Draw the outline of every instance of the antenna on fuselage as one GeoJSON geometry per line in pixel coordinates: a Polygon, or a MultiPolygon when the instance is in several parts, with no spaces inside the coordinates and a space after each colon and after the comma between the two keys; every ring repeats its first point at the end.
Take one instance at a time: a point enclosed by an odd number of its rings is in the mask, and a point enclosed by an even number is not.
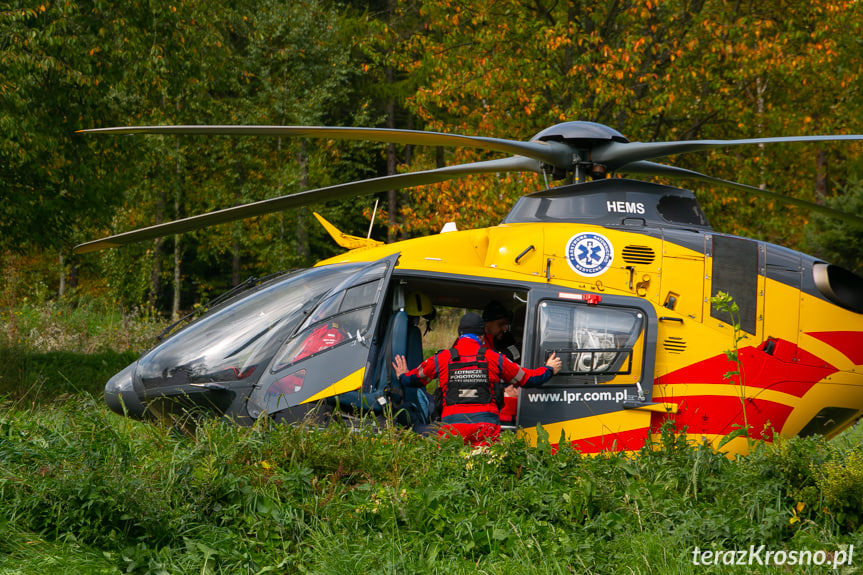
{"type": "Polygon", "coordinates": [[[370,238],[372,232],[372,228],[375,220],[376,214],[377,209],[379,204],[379,198],[376,198],[372,216],[371,217],[370,224],[367,236],[367,239],[371,239],[370,238]]]}

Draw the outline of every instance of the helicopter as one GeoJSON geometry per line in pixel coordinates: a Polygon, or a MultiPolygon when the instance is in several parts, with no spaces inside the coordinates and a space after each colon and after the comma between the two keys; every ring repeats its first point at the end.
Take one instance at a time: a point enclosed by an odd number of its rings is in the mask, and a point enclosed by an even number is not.
{"type": "Polygon", "coordinates": [[[402,388],[390,364],[395,354],[405,355],[411,368],[422,360],[421,335],[409,303],[420,294],[436,310],[478,311],[494,299],[509,309],[510,332],[519,343],[521,365],[538,367],[554,352],[562,361],[562,371],[541,387],[520,390],[513,430],[535,444],[543,430],[555,447],[564,441],[585,453],[639,450],[668,423],[689,440],[736,453],[748,452],[749,441],[818,434],[831,438],[863,417],[863,277],[813,256],[763,241],[717,232],[711,227],[693,191],[630,176],[680,178],[722,185],[863,226],[863,217],[750,186],[653,161],[667,156],[740,146],[863,140],[863,135],[790,136],[746,139],[632,142],[615,129],[594,122],[572,121],[551,126],[527,141],[399,129],[290,126],[142,126],[92,129],[84,133],[269,136],[362,140],[433,146],[464,146],[508,155],[502,158],[352,182],[237,206],[123,233],[78,245],[75,252],[85,253],[333,199],[430,184],[479,173],[534,172],[563,183],[521,196],[498,226],[460,231],[447,224],[441,233],[388,244],[345,234],[319,218],[346,252],[304,269],[270,278],[229,297],[149,350],[106,383],[105,398],[111,410],[131,418],[171,421],[188,412],[227,418],[247,426],[263,418],[290,423],[318,414],[395,414],[401,423],[418,428],[433,421],[425,390],[402,388]],[[729,294],[739,311],[733,315],[710,304],[717,294],[729,294]],[[726,352],[736,349],[738,367],[726,352]]]}

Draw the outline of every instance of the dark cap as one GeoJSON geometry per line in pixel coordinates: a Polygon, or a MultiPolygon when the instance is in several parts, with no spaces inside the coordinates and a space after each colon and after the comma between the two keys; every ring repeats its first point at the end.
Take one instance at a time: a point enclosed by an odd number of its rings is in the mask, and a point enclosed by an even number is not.
{"type": "Polygon", "coordinates": [[[482,320],[486,322],[498,320],[504,318],[510,320],[512,319],[512,315],[501,303],[496,300],[491,300],[485,307],[482,314],[482,320]]]}
{"type": "Polygon", "coordinates": [[[458,329],[459,336],[469,334],[480,336],[484,335],[485,331],[485,325],[481,316],[472,312],[466,314],[461,318],[458,329]]]}

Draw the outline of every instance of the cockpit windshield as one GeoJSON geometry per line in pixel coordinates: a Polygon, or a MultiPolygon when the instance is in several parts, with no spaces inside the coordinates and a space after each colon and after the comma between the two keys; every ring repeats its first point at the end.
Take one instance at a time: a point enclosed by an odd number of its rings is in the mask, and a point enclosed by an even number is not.
{"type": "Polygon", "coordinates": [[[158,346],[139,361],[137,376],[145,388],[188,383],[230,381],[252,377],[256,379],[284,339],[306,318],[308,313],[333,286],[338,284],[363,265],[345,264],[302,270],[265,285],[256,291],[207,314],[158,346]]]}

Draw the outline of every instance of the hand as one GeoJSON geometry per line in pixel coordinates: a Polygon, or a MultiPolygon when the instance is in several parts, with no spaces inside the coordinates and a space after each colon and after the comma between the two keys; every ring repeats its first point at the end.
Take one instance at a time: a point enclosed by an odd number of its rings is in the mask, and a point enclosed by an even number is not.
{"type": "Polygon", "coordinates": [[[405,356],[401,355],[396,355],[392,364],[392,366],[395,371],[396,377],[399,377],[408,371],[407,366],[406,360],[405,356]]]}
{"type": "Polygon", "coordinates": [[[554,376],[559,373],[562,367],[562,362],[560,358],[556,356],[556,352],[552,352],[545,364],[547,366],[552,367],[554,376]]]}

